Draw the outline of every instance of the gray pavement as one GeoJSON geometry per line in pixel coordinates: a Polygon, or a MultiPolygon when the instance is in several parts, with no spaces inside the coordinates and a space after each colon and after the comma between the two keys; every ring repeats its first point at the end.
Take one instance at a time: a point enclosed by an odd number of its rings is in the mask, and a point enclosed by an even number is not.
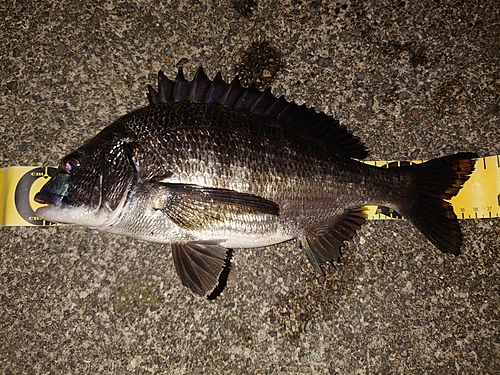
{"type": "MultiPolygon", "coordinates": [[[[345,251],[343,263],[330,271],[322,284],[293,243],[234,252],[241,282],[214,301],[196,300],[177,283],[169,248],[77,227],[43,228],[0,228],[0,374],[304,374],[410,373],[415,374],[500,374],[500,255],[500,219],[463,221],[464,245],[460,257],[440,253],[407,222],[368,222],[345,251]]],[[[218,70],[229,80],[238,72],[250,80],[258,78],[263,86],[271,84],[274,93],[333,114],[366,143],[371,159],[384,160],[436,157],[459,151],[475,151],[481,156],[500,155],[500,3],[496,0],[460,1],[451,0],[393,1],[226,1],[218,3],[209,1],[1,1],[0,5],[0,167],[19,165],[53,165],[62,156],[121,115],[146,104],[146,84],[152,84],[159,68],[172,78],[180,62],[189,78],[200,65],[212,78],[218,70]]]]}

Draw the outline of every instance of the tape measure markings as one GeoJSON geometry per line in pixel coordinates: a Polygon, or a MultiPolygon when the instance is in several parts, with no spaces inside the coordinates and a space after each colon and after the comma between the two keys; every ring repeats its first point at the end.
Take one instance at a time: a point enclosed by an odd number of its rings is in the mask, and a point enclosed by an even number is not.
{"type": "MultiPolygon", "coordinates": [[[[34,201],[34,195],[55,172],[55,167],[11,167],[0,169],[0,226],[58,225],[36,217],[34,211],[42,205],[34,201]]],[[[477,158],[475,170],[456,196],[451,199],[454,211],[459,219],[500,218],[500,155],[477,158]]],[[[386,207],[378,206],[367,206],[367,217],[372,220],[389,219],[395,220],[404,218],[394,210],[386,207]]],[[[422,159],[411,161],[365,161],[365,163],[384,168],[423,163],[422,159]]]]}

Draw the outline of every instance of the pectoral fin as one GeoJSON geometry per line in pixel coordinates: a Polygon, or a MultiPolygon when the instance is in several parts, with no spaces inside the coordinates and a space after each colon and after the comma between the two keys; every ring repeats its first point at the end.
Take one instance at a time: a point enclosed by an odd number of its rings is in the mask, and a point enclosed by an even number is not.
{"type": "Polygon", "coordinates": [[[347,210],[327,227],[325,231],[313,236],[308,236],[300,239],[300,245],[308,259],[315,269],[320,275],[325,276],[321,265],[330,264],[334,261],[339,261],[341,254],[341,249],[344,245],[344,241],[350,240],[365,221],[366,219],[365,208],[360,208],[347,210]]]}
{"type": "Polygon", "coordinates": [[[234,286],[237,280],[237,272],[232,268],[230,260],[232,255],[232,250],[224,247],[215,242],[187,242],[185,243],[177,242],[172,244],[172,251],[175,267],[179,278],[183,286],[187,287],[196,297],[204,297],[210,299],[215,299],[223,291],[226,286],[234,286]]]}
{"type": "Polygon", "coordinates": [[[262,214],[279,215],[279,207],[276,203],[256,195],[238,192],[233,190],[204,187],[193,185],[189,185],[165,183],[157,183],[157,196],[155,208],[162,211],[171,220],[179,226],[189,230],[200,230],[207,226],[216,222],[222,222],[233,219],[240,215],[249,214],[262,214]]]}

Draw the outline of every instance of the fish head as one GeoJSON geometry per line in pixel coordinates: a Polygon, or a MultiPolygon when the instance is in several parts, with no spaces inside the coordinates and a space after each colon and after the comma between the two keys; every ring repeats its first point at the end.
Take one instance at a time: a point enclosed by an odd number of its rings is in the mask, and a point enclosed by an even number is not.
{"type": "Polygon", "coordinates": [[[92,227],[99,227],[112,224],[115,219],[120,215],[137,174],[131,147],[128,139],[118,132],[106,128],[96,136],[61,159],[56,173],[42,188],[35,196],[35,201],[49,205],[39,208],[36,212],[37,216],[48,221],[80,225],[92,227]]]}

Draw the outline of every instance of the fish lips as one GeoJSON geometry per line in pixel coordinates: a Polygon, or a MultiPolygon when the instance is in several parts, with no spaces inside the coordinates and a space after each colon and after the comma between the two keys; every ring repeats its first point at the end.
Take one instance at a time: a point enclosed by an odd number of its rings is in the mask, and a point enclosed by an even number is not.
{"type": "Polygon", "coordinates": [[[59,209],[63,209],[65,205],[63,201],[64,196],[44,191],[40,191],[35,195],[34,200],[40,204],[44,204],[47,206],[40,207],[36,210],[35,215],[40,218],[54,222],[61,222],[58,220],[54,220],[53,213],[59,211],[59,209]]]}
{"type": "Polygon", "coordinates": [[[54,193],[49,192],[47,191],[42,190],[36,194],[34,198],[35,201],[41,204],[47,204],[51,205],[60,206],[64,197],[64,196],[54,193]]]}
{"type": "Polygon", "coordinates": [[[100,204],[95,207],[87,205],[74,205],[67,200],[67,195],[61,194],[55,191],[54,185],[50,185],[50,180],[35,196],[35,201],[44,205],[36,210],[35,215],[40,218],[54,223],[80,225],[88,226],[92,228],[96,227],[100,227],[107,224],[109,220],[114,218],[114,212],[107,209],[103,209],[100,204]]]}
{"type": "Polygon", "coordinates": [[[40,207],[35,211],[35,215],[40,218],[54,223],[65,224],[78,224],[84,222],[83,218],[89,214],[85,207],[75,207],[70,205],[63,201],[64,196],[59,196],[55,194],[50,194],[46,195],[42,193],[37,193],[35,199],[38,203],[47,204],[47,205],[40,207]],[[48,202],[50,199],[54,199],[54,203],[48,202]]]}
{"type": "Polygon", "coordinates": [[[43,186],[39,192],[35,194],[34,200],[38,203],[48,205],[40,208],[36,211],[37,216],[47,220],[50,220],[44,216],[45,213],[56,208],[62,208],[65,206],[64,201],[68,193],[69,185],[69,180],[70,176],[67,174],[62,174],[60,172],[53,177],[43,186]]]}

